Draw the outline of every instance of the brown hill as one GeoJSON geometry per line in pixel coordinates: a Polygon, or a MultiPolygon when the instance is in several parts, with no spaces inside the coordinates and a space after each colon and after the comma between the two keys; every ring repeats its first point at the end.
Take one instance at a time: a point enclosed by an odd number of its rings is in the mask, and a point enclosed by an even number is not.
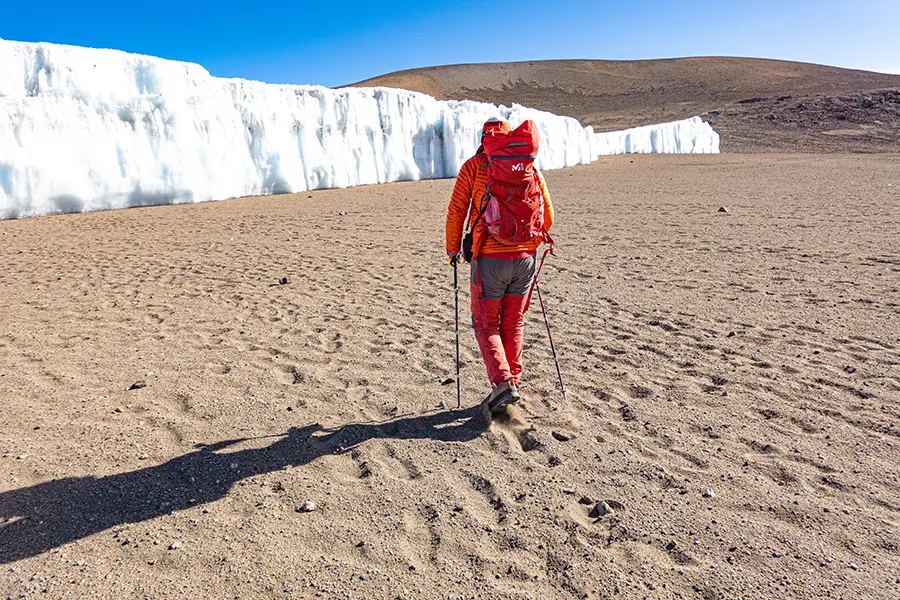
{"type": "Polygon", "coordinates": [[[900,76],[794,62],[758,59],[713,57],[636,61],[568,60],[440,66],[397,72],[352,84],[356,86],[389,86],[423,92],[440,99],[467,99],[504,104],[516,103],[574,117],[602,132],[702,115],[723,134],[723,149],[746,151],[757,149],[797,149],[799,145],[817,150],[900,151],[900,93],[886,93],[885,90],[900,90],[900,76]]]}

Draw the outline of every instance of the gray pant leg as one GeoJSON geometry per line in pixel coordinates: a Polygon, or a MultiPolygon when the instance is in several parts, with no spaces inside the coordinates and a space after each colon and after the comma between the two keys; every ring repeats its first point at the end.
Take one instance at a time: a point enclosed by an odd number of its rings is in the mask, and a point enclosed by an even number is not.
{"type": "Polygon", "coordinates": [[[501,300],[505,295],[522,296],[527,294],[531,286],[535,271],[535,256],[517,260],[503,260],[486,257],[479,257],[476,262],[472,263],[472,281],[474,285],[480,281],[484,299],[489,300],[501,300]]]}

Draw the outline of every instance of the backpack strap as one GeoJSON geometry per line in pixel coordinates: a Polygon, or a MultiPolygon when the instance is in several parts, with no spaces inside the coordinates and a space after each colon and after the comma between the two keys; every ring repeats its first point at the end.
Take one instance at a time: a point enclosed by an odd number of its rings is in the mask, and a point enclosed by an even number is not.
{"type": "MultiPolygon", "coordinates": [[[[490,182],[486,186],[486,193],[483,204],[475,220],[469,229],[469,233],[472,233],[485,213],[490,195],[490,182]]],[[[477,156],[483,159],[482,168],[487,168],[489,164],[486,154],[480,153],[475,156],[477,156]]]]}

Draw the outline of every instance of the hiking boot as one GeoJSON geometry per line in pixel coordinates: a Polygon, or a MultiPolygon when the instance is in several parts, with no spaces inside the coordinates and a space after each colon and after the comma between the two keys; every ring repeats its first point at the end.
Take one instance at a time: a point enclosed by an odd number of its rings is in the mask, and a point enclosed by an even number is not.
{"type": "Polygon", "coordinates": [[[488,398],[488,407],[491,413],[497,414],[506,410],[507,406],[517,403],[521,399],[517,388],[513,382],[510,380],[499,383],[495,386],[488,398]]]}

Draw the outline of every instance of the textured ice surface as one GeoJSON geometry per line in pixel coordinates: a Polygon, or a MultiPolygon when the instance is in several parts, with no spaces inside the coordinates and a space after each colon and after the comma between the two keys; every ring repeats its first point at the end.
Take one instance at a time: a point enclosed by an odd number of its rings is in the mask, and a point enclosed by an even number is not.
{"type": "Polygon", "coordinates": [[[602,156],[620,154],[642,154],[646,153],[665,154],[706,154],[719,152],[719,134],[713,130],[711,126],[697,116],[683,121],[634,128],[616,132],[594,134],[593,149],[595,156],[602,156]]]}
{"type": "Polygon", "coordinates": [[[628,152],[718,152],[718,135],[699,119],[613,134],[596,134],[573,119],[519,106],[506,107],[474,102],[438,101],[424,94],[386,88],[338,89],[310,86],[274,85],[247,80],[214,78],[199,65],[109,50],[0,40],[0,219],[217,199],[249,195],[293,192],[405,180],[452,177],[477,147],[482,122],[500,115],[515,125],[528,118],[538,122],[542,138],[538,167],[549,169],[588,163],[601,155],[628,152]]]}

